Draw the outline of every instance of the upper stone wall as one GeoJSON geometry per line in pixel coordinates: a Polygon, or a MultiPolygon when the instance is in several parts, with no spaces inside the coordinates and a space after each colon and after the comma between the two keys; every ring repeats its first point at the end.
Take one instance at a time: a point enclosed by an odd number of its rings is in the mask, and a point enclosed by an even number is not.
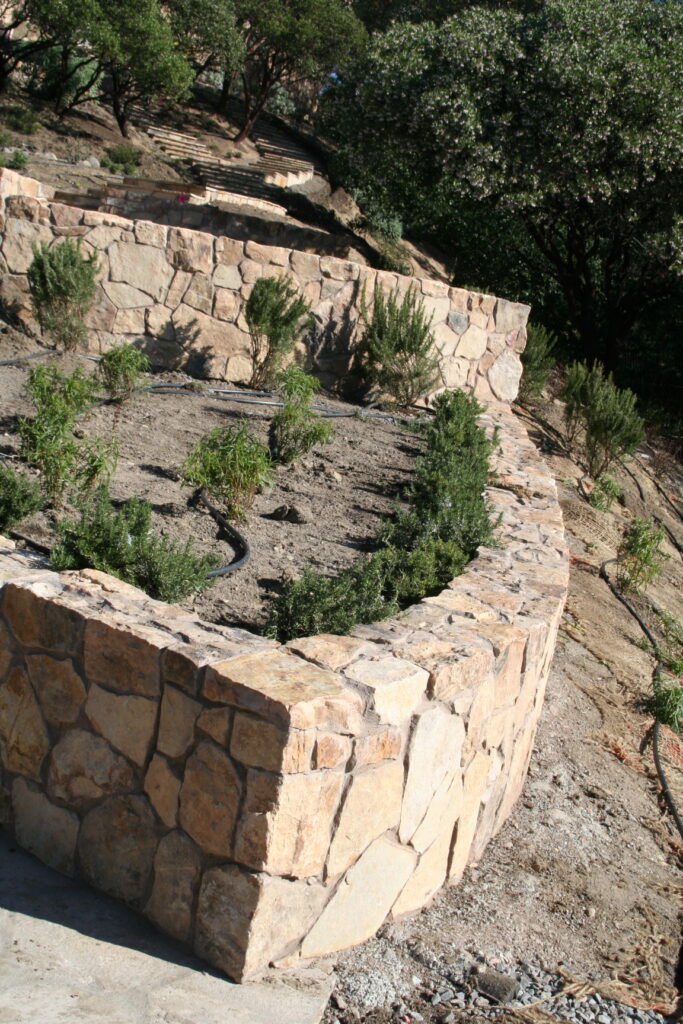
{"type": "Polygon", "coordinates": [[[262,276],[289,276],[298,284],[315,317],[316,329],[306,343],[316,371],[327,385],[335,383],[348,371],[363,298],[371,299],[376,281],[386,291],[415,289],[425,303],[440,354],[443,386],[469,389],[481,400],[513,401],[517,394],[529,307],[492,296],[470,292],[428,279],[412,278],[373,269],[348,261],[141,220],[134,220],[56,203],[39,183],[6,170],[0,170],[1,223],[0,298],[28,326],[37,329],[31,313],[26,273],[32,259],[32,245],[42,242],[51,245],[66,237],[80,238],[85,252],[97,252],[100,264],[96,302],[87,319],[93,351],[105,352],[116,339],[141,344],[156,366],[189,370],[194,375],[244,382],[251,376],[250,343],[243,308],[255,281],[262,276]]]}

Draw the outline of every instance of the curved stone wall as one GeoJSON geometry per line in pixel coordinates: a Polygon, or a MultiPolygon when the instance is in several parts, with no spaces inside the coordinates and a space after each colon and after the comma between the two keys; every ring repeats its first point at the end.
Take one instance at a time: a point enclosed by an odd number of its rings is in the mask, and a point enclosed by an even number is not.
{"type": "Polygon", "coordinates": [[[517,394],[529,307],[491,296],[450,287],[444,283],[378,271],[349,261],[281,247],[269,246],[145,220],[135,220],[53,202],[43,185],[9,170],[0,169],[0,274],[0,302],[34,329],[26,273],[33,257],[32,247],[40,243],[51,245],[66,237],[81,239],[84,251],[97,253],[100,267],[96,301],[87,319],[93,351],[105,351],[116,339],[142,345],[156,366],[188,370],[194,375],[243,382],[251,376],[250,341],[242,309],[257,277],[287,275],[298,284],[315,317],[316,327],[308,342],[308,354],[324,383],[338,380],[348,370],[363,298],[370,299],[376,282],[387,291],[415,289],[430,316],[440,358],[443,386],[468,388],[483,400],[513,401],[517,394]]]}
{"type": "Polygon", "coordinates": [[[383,922],[423,907],[446,881],[456,882],[504,822],[523,786],[567,588],[568,557],[554,483],[522,427],[506,407],[492,405],[482,419],[500,427],[496,485],[489,498],[500,519],[498,547],[482,549],[464,573],[440,593],[379,624],[357,628],[349,637],[317,636],[279,645],[243,631],[201,623],[187,611],[150,600],[141,592],[95,571],[55,574],[38,558],[0,540],[0,806],[20,845],[63,872],[74,873],[132,906],[236,980],[251,976],[269,964],[289,964],[358,943],[372,935],[383,922]]]}

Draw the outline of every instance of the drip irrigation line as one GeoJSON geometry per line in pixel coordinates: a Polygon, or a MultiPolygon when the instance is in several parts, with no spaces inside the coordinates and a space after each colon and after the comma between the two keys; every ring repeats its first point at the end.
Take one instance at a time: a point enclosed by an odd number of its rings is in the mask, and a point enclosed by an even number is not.
{"type": "Polygon", "coordinates": [[[215,568],[206,573],[209,578],[225,576],[242,568],[249,562],[251,555],[250,546],[245,536],[231,524],[223,514],[209,500],[205,490],[202,488],[197,492],[196,497],[207,509],[218,524],[228,536],[238,552],[242,552],[241,556],[227,565],[215,568]]]}
{"type": "MultiPolygon", "coordinates": [[[[632,606],[614,584],[607,571],[607,566],[617,562],[616,557],[603,562],[600,568],[600,575],[608,585],[614,596],[619,600],[638,623],[652,646],[656,659],[656,663],[652,676],[653,689],[657,691],[661,685],[661,674],[664,667],[660,649],[653,634],[641,616],[632,606]]],[[[664,797],[667,805],[682,839],[683,839],[683,820],[679,812],[668,782],[660,754],[659,742],[660,736],[660,722],[655,714],[653,737],[653,753],[655,765],[664,797]]]]}
{"type": "Polygon", "coordinates": [[[56,350],[46,350],[48,351],[30,353],[26,355],[7,360],[0,361],[0,366],[5,366],[20,365],[24,362],[34,359],[43,357],[54,354],[56,350]]]}

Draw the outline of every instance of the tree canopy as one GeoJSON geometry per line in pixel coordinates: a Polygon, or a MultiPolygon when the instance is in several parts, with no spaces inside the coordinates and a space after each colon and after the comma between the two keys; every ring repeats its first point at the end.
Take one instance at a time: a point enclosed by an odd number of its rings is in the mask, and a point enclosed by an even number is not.
{"type": "Polygon", "coordinates": [[[434,23],[396,23],[373,39],[361,62],[346,67],[325,100],[325,128],[339,143],[344,180],[400,212],[412,227],[437,237],[452,253],[457,280],[538,301],[555,320],[568,325],[584,351],[615,364],[648,307],[680,293],[683,228],[683,6],[676,0],[548,0],[528,8],[469,7],[437,27],[434,23]]]}

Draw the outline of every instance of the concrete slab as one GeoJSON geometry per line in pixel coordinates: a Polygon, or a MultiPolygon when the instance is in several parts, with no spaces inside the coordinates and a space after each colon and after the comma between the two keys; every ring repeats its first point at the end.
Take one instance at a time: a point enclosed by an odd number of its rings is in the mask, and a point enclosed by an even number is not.
{"type": "Polygon", "coordinates": [[[0,1024],[202,1024],[318,1024],[333,986],[333,976],[318,969],[271,973],[258,983],[235,985],[213,971],[178,944],[154,931],[146,921],[116,902],[49,869],[13,845],[6,835],[0,835],[0,1024]]]}

